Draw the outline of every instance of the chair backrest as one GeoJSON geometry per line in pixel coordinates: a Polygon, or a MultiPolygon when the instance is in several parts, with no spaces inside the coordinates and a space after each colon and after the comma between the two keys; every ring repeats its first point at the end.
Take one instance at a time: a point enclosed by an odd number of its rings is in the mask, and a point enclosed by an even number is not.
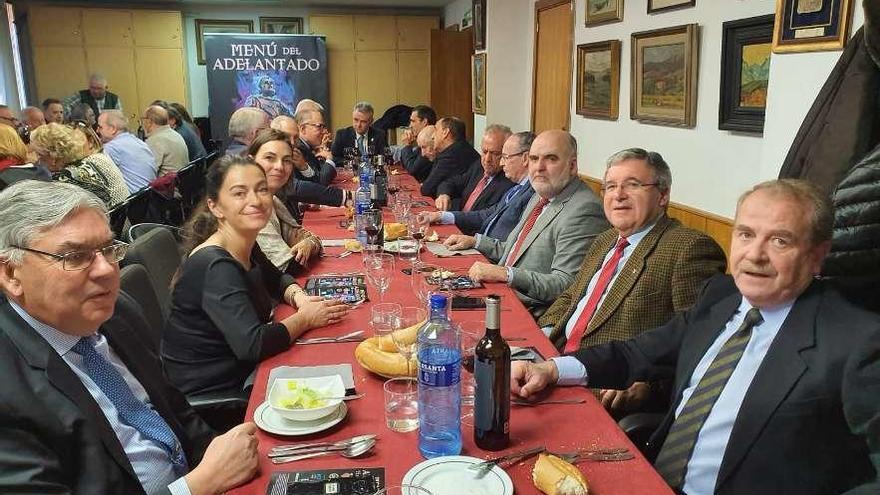
{"type": "Polygon", "coordinates": [[[168,198],[157,192],[151,188],[147,188],[140,191],[128,199],[127,204],[128,205],[127,216],[131,225],[149,222],[166,224],[171,225],[180,225],[183,221],[183,216],[179,202],[176,198],[168,198]]]}
{"type": "Polygon", "coordinates": [[[150,231],[157,228],[162,228],[167,230],[173,234],[177,242],[182,241],[182,229],[175,226],[157,223],[146,222],[132,225],[129,228],[126,234],[126,242],[133,242],[138,238],[150,231]]]}
{"type": "Polygon", "coordinates": [[[142,264],[131,264],[122,268],[120,274],[120,287],[122,292],[136,301],[139,305],[148,328],[143,328],[143,332],[147,333],[145,341],[154,351],[158,353],[165,321],[159,300],[151,282],[147,269],[142,264]]]}
{"type": "Polygon", "coordinates": [[[128,206],[128,202],[126,201],[108,211],[108,217],[111,229],[116,239],[123,239],[124,229],[127,217],[128,206]]]}
{"type": "Polygon", "coordinates": [[[170,287],[172,279],[180,263],[180,257],[177,243],[172,233],[165,229],[155,228],[139,237],[132,243],[122,263],[123,267],[136,263],[144,266],[149,276],[151,284],[159,301],[162,312],[163,318],[167,318],[170,310],[171,291],[170,287]]]}

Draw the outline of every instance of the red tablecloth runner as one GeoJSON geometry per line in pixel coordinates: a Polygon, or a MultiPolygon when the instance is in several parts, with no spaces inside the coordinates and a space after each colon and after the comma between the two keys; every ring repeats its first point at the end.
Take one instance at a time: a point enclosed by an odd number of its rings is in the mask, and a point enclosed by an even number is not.
{"type": "MultiPolygon", "coordinates": [[[[261,475],[229,494],[265,495],[271,472],[346,467],[385,467],[386,484],[398,484],[409,469],[423,460],[417,448],[417,432],[397,433],[385,428],[382,386],[384,379],[362,369],[354,359],[355,343],[297,346],[260,364],[247,413],[247,419],[252,421],[254,411],[265,399],[269,371],[275,367],[285,365],[301,366],[344,363],[352,363],[357,391],[366,394],[364,398],[348,402],[349,412],[344,421],[327,431],[303,437],[283,437],[258,431],[261,475]],[[265,454],[274,446],[292,442],[318,440],[337,440],[365,433],[379,434],[379,440],[371,455],[360,459],[345,459],[335,455],[274,466],[265,454]]],[[[550,450],[572,450],[578,447],[626,447],[637,455],[636,459],[623,462],[587,462],[579,464],[590,485],[590,493],[600,495],[671,494],[670,490],[589,392],[582,388],[555,388],[553,398],[580,397],[587,399],[585,404],[531,407],[511,406],[511,451],[543,444],[550,450]]],[[[546,357],[556,355],[555,348],[543,335],[526,309],[505,284],[489,284],[483,289],[471,291],[474,295],[502,294],[502,332],[505,336],[527,337],[525,342],[514,342],[518,346],[534,346],[546,357]]],[[[338,225],[344,218],[343,208],[323,208],[307,213],[305,223],[310,230],[325,239],[351,238],[352,234],[338,225]]],[[[342,323],[309,332],[308,337],[337,335],[358,329],[371,333],[369,322],[370,303],[355,308],[342,323]]],[[[310,274],[361,271],[361,257],[357,254],[341,259],[329,256],[322,258],[310,267],[310,274]]],[[[417,306],[418,301],[410,287],[409,277],[398,271],[384,300],[417,306]]],[[[539,494],[531,481],[531,470],[535,461],[530,460],[508,469],[518,494],[539,494]]],[[[481,258],[472,256],[439,259],[424,251],[422,257],[464,273],[473,262],[481,258]]],[[[463,425],[463,455],[487,458],[500,454],[483,451],[474,446],[472,430],[463,425]]],[[[483,320],[485,311],[451,311],[452,320],[483,320]]],[[[454,226],[436,226],[442,237],[457,232],[454,226]]],[[[406,175],[402,181],[418,196],[417,183],[406,175]]],[[[293,312],[289,306],[279,306],[276,317],[282,318],[293,312]]],[[[440,495],[458,495],[457,487],[449,487],[449,491],[440,495]]],[[[371,301],[378,301],[378,294],[369,287],[371,301]]],[[[343,248],[327,248],[328,254],[338,254],[343,248]]]]}

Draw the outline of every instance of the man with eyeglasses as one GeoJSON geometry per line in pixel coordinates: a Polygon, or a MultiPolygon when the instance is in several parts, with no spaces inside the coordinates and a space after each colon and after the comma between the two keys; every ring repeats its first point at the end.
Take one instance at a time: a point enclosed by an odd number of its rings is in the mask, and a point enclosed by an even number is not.
{"type": "Polygon", "coordinates": [[[296,177],[302,180],[316,182],[323,185],[328,185],[335,178],[337,173],[332,152],[325,146],[325,137],[328,132],[323,113],[317,110],[308,109],[297,112],[295,119],[299,129],[299,139],[298,148],[310,167],[302,170],[295,170],[296,177]]]}
{"type": "Polygon", "coordinates": [[[473,162],[466,173],[453,176],[447,179],[438,186],[438,195],[435,201],[436,209],[443,211],[453,210],[470,211],[486,208],[497,203],[514,184],[504,176],[500,163],[503,144],[511,134],[510,128],[499,124],[491,124],[485,129],[481,144],[481,156],[479,160],[473,162]]]}
{"type": "Polygon", "coordinates": [[[0,430],[0,493],[57,493],[220,494],[253,478],[258,466],[255,426],[246,422],[217,437],[188,404],[184,396],[165,381],[159,359],[142,343],[136,321],[120,315],[131,307],[116,303],[120,284],[119,264],[127,245],[113,241],[102,201],[77,186],[56,182],[21,181],[0,192],[0,377],[0,430]]]}
{"type": "MultiPolygon", "coordinates": [[[[709,277],[725,272],[725,254],[713,239],[702,233],[682,226],[680,222],[666,215],[672,180],[670,168],[660,154],[637,148],[621,150],[608,159],[603,185],[603,208],[612,228],[598,236],[588,251],[573,284],[556,300],[539,320],[539,324],[559,350],[573,352],[581,347],[628,339],[663,324],[675,314],[685,311],[694,303],[699,289],[709,277]]],[[[668,396],[668,383],[637,382],[626,390],[597,390],[604,406],[617,416],[642,411],[651,398],[659,408],[668,396]]]]}
{"type": "Polygon", "coordinates": [[[447,239],[446,246],[453,250],[469,248],[476,244],[475,234],[485,235],[502,241],[506,240],[511,230],[516,226],[526,205],[534,192],[528,180],[528,162],[525,157],[535,137],[534,132],[524,131],[512,135],[506,139],[502,148],[499,161],[505,177],[514,184],[504,194],[498,202],[487,208],[462,211],[423,212],[419,214],[420,221],[426,223],[455,224],[464,235],[454,237],[451,242],[447,239]]]}

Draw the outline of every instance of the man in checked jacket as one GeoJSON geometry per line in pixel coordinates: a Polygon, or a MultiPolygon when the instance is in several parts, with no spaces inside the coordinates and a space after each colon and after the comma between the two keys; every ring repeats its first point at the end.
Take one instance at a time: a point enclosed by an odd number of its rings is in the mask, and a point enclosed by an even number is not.
{"type": "MultiPolygon", "coordinates": [[[[555,302],[539,320],[539,324],[561,351],[571,352],[579,348],[613,341],[626,340],[666,322],[675,314],[688,308],[694,303],[699,289],[706,279],[725,270],[725,255],[716,242],[704,234],[682,226],[679,222],[666,216],[672,179],[669,167],[658,153],[633,148],[620,151],[609,158],[603,184],[603,208],[612,228],[597,236],[587,253],[574,282],[555,302]]],[[[626,390],[601,390],[597,393],[605,406],[617,417],[642,410],[648,400],[669,396],[660,389],[651,394],[651,384],[638,382],[626,390]]]]}

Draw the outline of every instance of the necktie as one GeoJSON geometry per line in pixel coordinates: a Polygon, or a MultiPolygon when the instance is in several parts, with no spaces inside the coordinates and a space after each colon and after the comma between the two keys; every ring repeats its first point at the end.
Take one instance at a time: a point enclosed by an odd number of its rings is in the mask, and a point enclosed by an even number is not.
{"type": "Polygon", "coordinates": [[[176,474],[180,476],[188,472],[187,461],[180,444],[172,429],[159,414],[137,398],[116,368],[97,352],[91,338],[85,336],[73,347],[73,351],[81,355],[88,375],[108,398],[113,404],[124,423],[136,429],[145,437],[159,444],[168,454],[176,474]]]}
{"type": "Polygon", "coordinates": [[[357,143],[356,145],[359,153],[362,157],[365,153],[364,142],[364,136],[362,135],[357,135],[357,143]]]}
{"type": "Polygon", "coordinates": [[[690,459],[699,433],[720,394],[737,365],[750,339],[753,327],[764,321],[758,308],[750,308],[738,330],[724,344],[698,384],[679,415],[673,423],[655,462],[655,468],[673,489],[679,489],[683,484],[688,463],[690,459]]]}
{"type": "Polygon", "coordinates": [[[511,201],[522,188],[523,186],[517,184],[509,189],[502,200],[502,207],[497,210],[494,215],[484,222],[485,228],[481,229],[480,233],[487,236],[492,230],[494,226],[509,206],[511,201]]]}
{"type": "Polygon", "coordinates": [[[484,175],[469,196],[462,210],[463,211],[470,211],[476,201],[482,192],[485,188],[489,180],[489,175],[484,175]]]}
{"type": "Polygon", "coordinates": [[[613,254],[601,269],[597,282],[593,289],[583,310],[575,323],[572,333],[569,337],[564,348],[564,352],[568,353],[573,352],[579,348],[580,342],[586,332],[589,323],[600,301],[616,271],[623,254],[624,250],[629,244],[627,238],[621,237],[616,244],[613,254]]]}
{"type": "Polygon", "coordinates": [[[546,198],[541,197],[527,218],[515,242],[514,246],[507,257],[505,265],[508,266],[512,266],[522,244],[545,207],[549,202],[546,198]]]}

